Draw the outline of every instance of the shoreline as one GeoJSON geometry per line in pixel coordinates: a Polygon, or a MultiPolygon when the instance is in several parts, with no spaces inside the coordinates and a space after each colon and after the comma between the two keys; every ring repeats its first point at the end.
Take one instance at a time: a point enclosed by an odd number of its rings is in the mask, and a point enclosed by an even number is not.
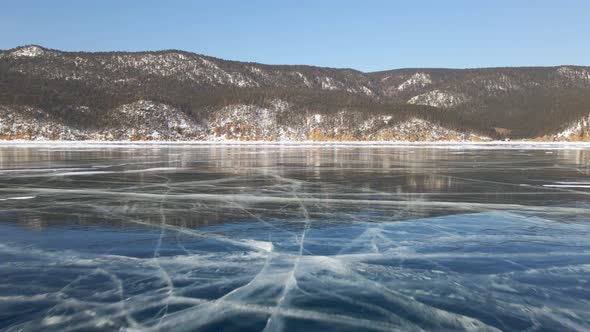
{"type": "Polygon", "coordinates": [[[278,147],[365,147],[388,148],[436,148],[459,149],[553,149],[590,149],[590,142],[553,142],[531,141],[497,141],[475,142],[441,141],[419,142],[395,141],[231,141],[227,140],[219,141],[102,141],[98,140],[58,141],[5,140],[4,140],[0,142],[0,147],[63,147],[67,146],[86,147],[124,147],[187,146],[208,146],[231,147],[243,146],[278,147]]]}

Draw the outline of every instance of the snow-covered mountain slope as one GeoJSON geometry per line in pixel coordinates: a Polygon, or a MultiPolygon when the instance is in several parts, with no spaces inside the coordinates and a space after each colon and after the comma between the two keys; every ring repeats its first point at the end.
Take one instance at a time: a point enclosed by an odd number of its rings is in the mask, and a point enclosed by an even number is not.
{"type": "Polygon", "coordinates": [[[178,109],[165,104],[149,101],[142,100],[129,104],[123,105],[111,111],[107,115],[108,121],[112,123],[110,130],[101,130],[101,134],[111,139],[120,140],[165,140],[196,139],[203,138],[204,128],[199,125],[184,113],[178,109]]]}
{"type": "Polygon", "coordinates": [[[29,107],[8,107],[0,106],[0,139],[5,140],[74,140],[80,138],[81,132],[60,122],[42,110],[29,107]]]}
{"type": "Polygon", "coordinates": [[[29,107],[21,107],[17,108],[0,106],[0,139],[43,140],[172,140],[204,138],[202,128],[183,113],[176,109],[167,105],[146,101],[141,101],[125,105],[111,111],[105,117],[106,128],[91,127],[87,128],[74,128],[63,121],[48,114],[42,110],[29,107]]]}
{"type": "Polygon", "coordinates": [[[345,91],[362,94],[374,94],[376,89],[372,84],[370,79],[360,72],[346,69],[343,70],[305,66],[271,66],[253,63],[240,63],[177,50],[152,52],[100,52],[96,53],[74,52],[62,52],[31,45],[3,52],[2,58],[10,65],[7,72],[27,74],[39,79],[82,80],[94,80],[98,82],[122,85],[126,83],[137,83],[149,77],[156,78],[168,78],[202,86],[217,87],[221,86],[245,88],[268,87],[290,87],[345,91]]]}
{"type": "MultiPolygon", "coordinates": [[[[348,69],[325,68],[309,66],[282,66],[230,61],[178,50],[150,52],[66,52],[30,45],[0,52],[0,105],[4,105],[3,123],[18,123],[29,121],[31,109],[46,115],[45,121],[53,121],[83,135],[96,135],[100,139],[200,139],[221,137],[238,139],[308,139],[346,138],[365,139],[374,134],[370,123],[380,124],[382,116],[389,119],[388,127],[407,121],[412,124],[418,138],[427,139],[419,131],[435,132],[434,126],[457,129],[457,134],[476,132],[496,139],[549,137],[584,116],[590,108],[590,68],[577,66],[466,69],[403,69],[369,73],[348,69]],[[410,119],[434,124],[430,131],[410,119]]],[[[33,122],[30,130],[48,133],[51,122],[33,122]]]]}
{"type": "Polygon", "coordinates": [[[57,119],[38,109],[0,107],[0,139],[43,140],[103,140],[108,141],[167,140],[174,141],[183,140],[296,141],[435,141],[439,140],[455,141],[489,140],[491,139],[474,133],[452,130],[431,122],[417,118],[395,119],[391,116],[374,114],[370,115],[355,111],[343,111],[333,114],[306,113],[293,116],[290,103],[280,100],[273,100],[266,108],[254,105],[236,104],[209,111],[210,116],[199,123],[191,119],[181,110],[165,104],[142,100],[113,109],[106,114],[103,124],[80,129],[69,126],[61,119],[57,119]]]}

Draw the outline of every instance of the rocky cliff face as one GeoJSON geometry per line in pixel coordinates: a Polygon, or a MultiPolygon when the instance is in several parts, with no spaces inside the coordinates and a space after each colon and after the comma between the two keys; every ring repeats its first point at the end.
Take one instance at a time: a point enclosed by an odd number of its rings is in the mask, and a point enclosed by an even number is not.
{"type": "Polygon", "coordinates": [[[585,140],[590,103],[590,68],[570,66],[536,68],[442,69],[404,69],[373,73],[363,73],[355,70],[297,66],[276,66],[228,61],[183,51],[86,53],[57,51],[35,46],[26,46],[0,52],[0,137],[10,139],[189,140],[237,139],[242,140],[466,140],[522,138],[585,140]]]}
{"type": "Polygon", "coordinates": [[[536,140],[543,141],[558,141],[581,142],[590,142],[590,115],[586,117],[583,117],[569,125],[563,130],[557,133],[536,138],[536,140]]]}

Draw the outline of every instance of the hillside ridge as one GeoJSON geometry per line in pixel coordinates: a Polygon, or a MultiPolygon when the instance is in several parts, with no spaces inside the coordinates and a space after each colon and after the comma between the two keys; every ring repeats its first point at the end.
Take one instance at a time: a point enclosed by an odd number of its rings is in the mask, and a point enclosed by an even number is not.
{"type": "Polygon", "coordinates": [[[348,68],[331,68],[302,65],[274,65],[226,60],[181,50],[129,52],[65,52],[36,45],[27,45],[0,52],[0,137],[7,139],[83,139],[90,137],[101,139],[181,139],[300,140],[304,139],[327,140],[388,140],[491,139],[524,139],[567,140],[571,139],[588,140],[587,119],[590,112],[590,67],[578,66],[470,68],[464,69],[427,68],[407,68],[367,73],[348,68]],[[179,121],[183,119],[188,127],[176,133],[168,132],[173,126],[162,126],[156,121],[179,121]],[[403,135],[394,134],[409,123],[415,125],[403,135]],[[120,123],[135,129],[134,133],[122,133],[120,123]],[[138,116],[130,117],[118,111],[125,107],[138,116]],[[36,119],[50,120],[44,127],[36,119]],[[322,118],[318,124],[311,119],[322,118]],[[67,133],[58,128],[70,128],[67,133]],[[277,109],[276,104],[288,105],[277,109]]]}

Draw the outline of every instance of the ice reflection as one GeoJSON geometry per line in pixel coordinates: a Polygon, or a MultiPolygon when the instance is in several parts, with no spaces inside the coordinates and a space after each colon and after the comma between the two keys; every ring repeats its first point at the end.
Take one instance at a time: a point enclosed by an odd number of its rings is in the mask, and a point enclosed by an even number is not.
{"type": "Polygon", "coordinates": [[[590,263],[588,188],[547,187],[551,184],[588,182],[589,153],[585,150],[398,149],[378,147],[279,147],[249,146],[121,147],[3,147],[0,151],[0,328],[8,331],[171,330],[177,331],[312,330],[589,330],[590,294],[588,274],[590,263]]]}

